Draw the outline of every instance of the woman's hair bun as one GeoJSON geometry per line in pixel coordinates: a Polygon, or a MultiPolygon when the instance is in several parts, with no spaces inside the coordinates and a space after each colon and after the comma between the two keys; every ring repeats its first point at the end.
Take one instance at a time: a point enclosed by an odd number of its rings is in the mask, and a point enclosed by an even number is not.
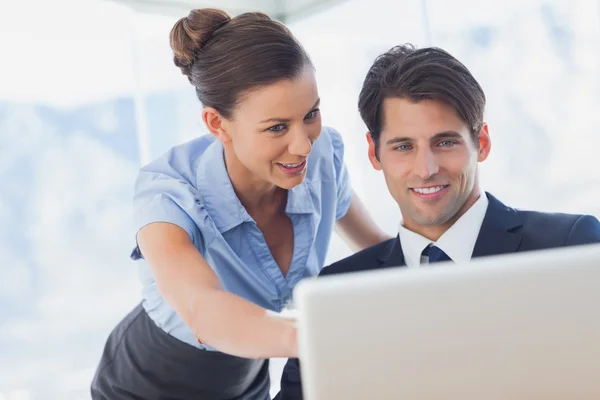
{"type": "Polygon", "coordinates": [[[208,8],[191,10],[189,15],[178,20],[173,27],[170,34],[170,45],[174,53],[174,64],[181,69],[182,73],[186,75],[190,81],[192,80],[191,73],[195,58],[217,30],[230,21],[231,17],[224,11],[218,9],[208,8]]]}

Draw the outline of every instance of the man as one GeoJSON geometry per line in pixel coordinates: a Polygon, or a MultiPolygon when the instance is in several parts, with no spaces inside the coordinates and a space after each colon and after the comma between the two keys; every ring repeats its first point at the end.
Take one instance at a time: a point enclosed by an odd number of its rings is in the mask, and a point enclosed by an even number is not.
{"type": "MultiPolygon", "coordinates": [[[[321,275],[326,275],[400,266],[417,267],[430,263],[450,259],[457,263],[464,263],[475,257],[593,243],[600,243],[600,223],[595,217],[582,215],[554,214],[517,210],[504,205],[489,193],[482,192],[478,179],[478,163],[486,160],[492,147],[488,127],[484,122],[485,96],[481,87],[465,66],[445,51],[435,48],[414,49],[410,46],[397,46],[377,58],[367,75],[359,98],[360,113],[368,129],[368,156],[374,168],[383,172],[388,189],[400,208],[403,220],[397,237],[373,246],[335,263],[323,270],[321,275]]],[[[298,359],[290,359],[285,367],[277,400],[302,399],[302,393],[298,359]]]]}

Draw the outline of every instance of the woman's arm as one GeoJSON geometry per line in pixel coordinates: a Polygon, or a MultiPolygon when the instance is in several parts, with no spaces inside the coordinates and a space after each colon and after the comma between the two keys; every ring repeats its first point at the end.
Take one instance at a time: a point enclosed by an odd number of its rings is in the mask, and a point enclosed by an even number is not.
{"type": "Polygon", "coordinates": [[[200,341],[222,352],[245,358],[297,357],[296,330],[294,321],[271,314],[264,309],[236,295],[227,292],[222,289],[217,276],[193,244],[185,230],[176,225],[157,221],[143,227],[138,234],[138,244],[152,271],[160,293],[179,315],[200,341]]]}
{"type": "Polygon", "coordinates": [[[366,248],[391,238],[391,236],[382,231],[375,223],[364,205],[356,193],[353,192],[351,203],[346,215],[337,221],[336,226],[336,232],[346,241],[353,251],[359,251],[366,248]]]}

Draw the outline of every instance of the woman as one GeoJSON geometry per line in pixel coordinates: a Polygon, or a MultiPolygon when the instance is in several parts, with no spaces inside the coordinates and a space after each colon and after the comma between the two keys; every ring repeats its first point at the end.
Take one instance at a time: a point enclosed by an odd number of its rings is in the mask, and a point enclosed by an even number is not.
{"type": "Polygon", "coordinates": [[[317,275],[324,262],[332,230],[335,225],[356,250],[364,248],[387,238],[373,223],[350,186],[343,160],[343,143],[338,132],[321,126],[319,99],[312,62],[286,27],[261,13],[247,13],[231,19],[224,11],[200,8],[177,22],[170,33],[175,63],[190,80],[203,106],[202,118],[211,134],[178,146],[141,170],[135,186],[134,209],[138,244],[131,257],[146,260],[141,266],[144,301],[111,332],[92,385],[93,399],[269,399],[268,357],[296,357],[296,330],[293,322],[268,311],[280,312],[290,299],[293,287],[304,277],[317,275]]]}

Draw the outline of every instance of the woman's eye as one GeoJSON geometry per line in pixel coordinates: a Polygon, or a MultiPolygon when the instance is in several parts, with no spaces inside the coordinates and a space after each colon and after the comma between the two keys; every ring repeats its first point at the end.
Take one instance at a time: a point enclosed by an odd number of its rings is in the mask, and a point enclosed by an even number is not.
{"type": "Polygon", "coordinates": [[[305,120],[313,119],[318,115],[319,109],[315,109],[311,111],[305,116],[305,120]]]}
{"type": "Polygon", "coordinates": [[[285,124],[277,124],[279,125],[275,125],[267,129],[268,130],[274,132],[281,132],[285,130],[286,126],[285,124]]]}

